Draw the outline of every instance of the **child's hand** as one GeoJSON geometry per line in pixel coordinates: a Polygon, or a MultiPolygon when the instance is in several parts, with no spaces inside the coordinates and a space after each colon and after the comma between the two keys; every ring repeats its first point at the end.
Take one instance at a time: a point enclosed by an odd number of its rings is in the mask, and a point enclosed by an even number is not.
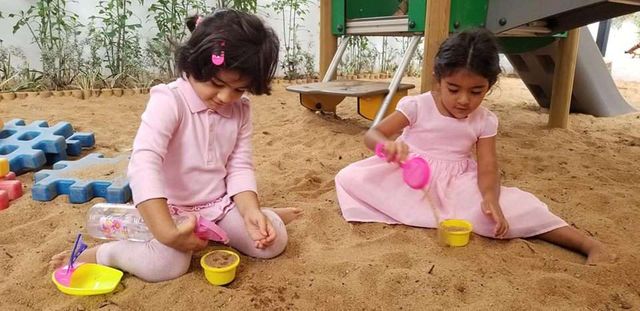
{"type": "Polygon", "coordinates": [[[208,244],[208,240],[203,240],[197,237],[194,232],[196,225],[196,217],[192,215],[189,215],[187,220],[177,225],[177,233],[170,243],[166,244],[173,248],[183,252],[198,251],[204,249],[208,244]]]}
{"type": "Polygon", "coordinates": [[[491,200],[484,200],[481,204],[482,211],[488,216],[492,218],[496,223],[494,231],[494,236],[497,238],[503,238],[507,233],[509,229],[508,223],[503,214],[498,202],[491,200]]]}
{"type": "Polygon", "coordinates": [[[388,141],[384,143],[384,152],[387,162],[395,162],[399,163],[403,162],[407,159],[409,152],[409,148],[407,144],[401,141],[388,141]]]}
{"type": "Polygon", "coordinates": [[[276,234],[274,229],[269,219],[258,209],[253,210],[249,211],[244,215],[245,226],[250,236],[255,242],[255,247],[260,249],[264,249],[270,246],[276,238],[276,234]]]}

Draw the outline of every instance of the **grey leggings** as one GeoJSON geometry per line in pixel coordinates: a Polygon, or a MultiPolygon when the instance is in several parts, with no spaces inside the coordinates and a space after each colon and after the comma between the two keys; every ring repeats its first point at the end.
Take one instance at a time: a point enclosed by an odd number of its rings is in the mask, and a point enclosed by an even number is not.
{"type": "MultiPolygon", "coordinates": [[[[167,246],[154,239],[148,242],[116,241],[103,244],[99,246],[96,257],[99,264],[121,269],[149,282],[158,282],[176,278],[186,273],[191,262],[192,252],[182,252],[167,246]]],[[[271,246],[265,249],[259,249],[254,246],[254,242],[248,234],[242,217],[235,207],[217,223],[228,235],[230,241],[228,245],[248,256],[259,258],[274,258],[284,251],[288,238],[285,225],[277,214],[269,209],[261,209],[271,222],[276,233],[276,239],[271,246]]]]}

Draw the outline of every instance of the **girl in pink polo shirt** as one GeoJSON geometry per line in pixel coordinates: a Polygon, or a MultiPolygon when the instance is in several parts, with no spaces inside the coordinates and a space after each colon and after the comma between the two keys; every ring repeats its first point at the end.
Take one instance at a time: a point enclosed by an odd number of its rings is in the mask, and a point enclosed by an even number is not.
{"type": "MultiPolygon", "coordinates": [[[[128,170],[134,201],[155,239],[148,242],[114,241],[88,249],[81,254],[78,261],[93,262],[118,268],[151,282],[173,279],[186,273],[190,264],[192,253],[206,248],[207,242],[194,235],[196,217],[203,218],[227,233],[230,246],[249,256],[261,258],[272,258],[283,252],[287,243],[286,224],[301,215],[301,210],[296,208],[261,209],[256,195],[256,182],[251,156],[251,136],[252,128],[249,98],[242,96],[247,92],[255,95],[270,94],[270,83],[276,70],[280,42],[275,33],[256,16],[232,10],[224,10],[205,17],[191,17],[186,23],[192,34],[189,40],[179,48],[176,61],[181,77],[172,83],[159,85],[153,88],[135,140],[128,170]],[[171,215],[190,215],[189,221],[175,225],[171,215]]],[[[65,252],[52,257],[51,264],[54,268],[63,264],[69,255],[65,252]]]]}

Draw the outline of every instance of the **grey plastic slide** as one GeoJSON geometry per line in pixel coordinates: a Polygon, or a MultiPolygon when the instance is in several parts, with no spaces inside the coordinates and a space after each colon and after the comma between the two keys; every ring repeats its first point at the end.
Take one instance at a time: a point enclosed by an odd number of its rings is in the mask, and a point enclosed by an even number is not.
{"type": "MultiPolygon", "coordinates": [[[[580,40],[571,106],[571,112],[583,113],[599,117],[614,116],[637,111],[628,104],[619,92],[604,62],[601,54],[587,27],[582,27],[580,33],[580,40]]],[[[557,55],[557,42],[534,51],[518,54],[507,54],[507,57],[526,85],[541,106],[548,108],[550,103],[553,76],[557,55]]]]}

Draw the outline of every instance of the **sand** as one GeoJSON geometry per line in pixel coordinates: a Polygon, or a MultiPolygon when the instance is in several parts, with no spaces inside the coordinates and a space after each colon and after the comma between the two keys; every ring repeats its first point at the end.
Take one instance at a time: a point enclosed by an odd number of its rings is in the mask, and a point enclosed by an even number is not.
{"type": "MultiPolygon", "coordinates": [[[[189,273],[175,280],[152,284],[127,274],[113,294],[89,297],[67,296],[57,291],[50,278],[47,262],[52,255],[71,247],[76,234],[83,231],[87,208],[103,200],[96,199],[85,204],[70,204],[64,195],[46,203],[33,201],[30,196],[33,172],[18,177],[24,182],[26,194],[0,213],[0,309],[103,310],[226,309],[235,310],[424,310],[428,309],[503,310],[611,310],[640,309],[640,113],[610,118],[596,118],[585,115],[571,115],[569,130],[547,129],[547,112],[539,107],[519,79],[503,78],[486,103],[501,119],[498,149],[504,185],[519,187],[536,194],[556,213],[578,229],[603,241],[620,256],[617,263],[586,267],[583,256],[535,239],[502,241],[473,236],[468,246],[461,248],[445,248],[437,243],[435,230],[380,224],[350,224],[344,221],[336,201],[333,178],[337,171],[348,164],[371,155],[361,142],[369,122],[356,115],[354,100],[338,105],[338,118],[313,114],[299,105],[297,95],[286,92],[282,84],[276,84],[273,96],[254,98],[254,154],[261,200],[265,206],[303,208],[306,216],[289,226],[289,246],[282,255],[272,261],[243,257],[236,280],[224,288],[208,284],[199,265],[200,257],[214,246],[194,256],[189,273]]],[[[148,94],[126,97],[93,98],[85,101],[68,98],[30,99],[0,102],[0,116],[5,121],[16,117],[27,120],[68,121],[79,131],[93,131],[96,136],[96,148],[82,153],[100,152],[109,157],[129,152],[148,94]]],[[[640,109],[640,83],[620,82],[618,87],[629,102],[640,109]]]]}

